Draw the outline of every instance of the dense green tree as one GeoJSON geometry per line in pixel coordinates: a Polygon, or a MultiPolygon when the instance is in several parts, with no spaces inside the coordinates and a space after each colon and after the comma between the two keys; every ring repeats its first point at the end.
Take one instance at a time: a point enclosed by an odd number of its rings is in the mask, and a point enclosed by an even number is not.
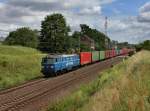
{"type": "Polygon", "coordinates": [[[6,39],[5,38],[4,44],[9,45],[19,45],[29,47],[36,48],[38,44],[38,35],[37,31],[33,30],[29,29],[31,28],[23,27],[25,28],[20,28],[15,31],[10,32],[6,39]]]}
{"type": "Polygon", "coordinates": [[[141,44],[143,48],[143,49],[150,50],[150,40],[147,40],[145,41],[141,44]]]}
{"type": "Polygon", "coordinates": [[[80,43],[81,45],[80,40],[81,36],[82,36],[81,32],[77,31],[75,31],[72,36],[73,40],[73,43],[75,48],[80,48],[80,43]]]}
{"type": "Polygon", "coordinates": [[[41,32],[39,48],[44,51],[47,51],[53,53],[59,52],[60,53],[65,51],[69,48],[67,47],[68,42],[68,40],[67,42],[69,36],[68,35],[69,30],[70,32],[70,28],[67,26],[66,21],[63,15],[59,14],[51,14],[53,15],[49,15],[45,17],[44,21],[42,21],[41,28],[41,32]]]}
{"type": "Polygon", "coordinates": [[[150,50],[150,40],[145,40],[145,41],[137,45],[136,46],[137,51],[144,49],[146,50],[150,50]]]}

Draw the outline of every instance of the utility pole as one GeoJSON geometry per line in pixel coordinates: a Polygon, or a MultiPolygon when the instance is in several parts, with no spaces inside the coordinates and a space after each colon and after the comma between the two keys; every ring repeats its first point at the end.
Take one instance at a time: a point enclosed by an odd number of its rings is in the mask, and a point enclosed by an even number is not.
{"type": "Polygon", "coordinates": [[[108,22],[108,17],[106,15],[105,20],[105,25],[104,23],[105,31],[106,36],[107,34],[108,22]]]}
{"type": "MultiPolygon", "coordinates": [[[[105,23],[104,26],[105,30],[105,34],[107,37],[107,33],[108,23],[108,17],[106,15],[105,19],[105,23]]],[[[110,48],[108,46],[108,41],[106,37],[105,40],[105,45],[106,49],[110,48]]]]}
{"type": "Polygon", "coordinates": [[[78,38],[78,42],[79,52],[81,51],[81,47],[80,49],[81,43],[81,34],[78,38]]]}

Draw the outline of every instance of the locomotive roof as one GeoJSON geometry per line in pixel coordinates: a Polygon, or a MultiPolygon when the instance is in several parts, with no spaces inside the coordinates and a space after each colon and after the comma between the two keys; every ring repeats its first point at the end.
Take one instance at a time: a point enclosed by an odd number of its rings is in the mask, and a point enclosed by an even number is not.
{"type": "Polygon", "coordinates": [[[77,54],[72,54],[68,55],[70,54],[66,54],[60,55],[56,54],[52,55],[50,54],[45,57],[50,58],[57,58],[64,57],[68,57],[77,56],[77,54]]]}

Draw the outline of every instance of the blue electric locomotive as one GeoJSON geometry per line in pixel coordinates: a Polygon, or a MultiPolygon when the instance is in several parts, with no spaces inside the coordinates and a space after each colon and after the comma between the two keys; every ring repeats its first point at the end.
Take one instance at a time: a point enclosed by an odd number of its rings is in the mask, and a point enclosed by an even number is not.
{"type": "Polygon", "coordinates": [[[80,60],[79,55],[75,54],[73,55],[49,55],[43,58],[42,61],[42,70],[41,70],[44,75],[47,76],[53,76],[57,74],[59,72],[65,71],[68,70],[68,71],[74,68],[75,67],[81,66],[80,65],[80,60]]]}

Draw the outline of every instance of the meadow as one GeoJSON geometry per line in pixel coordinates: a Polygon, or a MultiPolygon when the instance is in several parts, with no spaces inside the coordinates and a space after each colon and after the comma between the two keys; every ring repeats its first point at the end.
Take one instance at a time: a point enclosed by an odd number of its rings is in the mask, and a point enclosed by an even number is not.
{"type": "Polygon", "coordinates": [[[18,46],[12,46],[0,45],[0,90],[3,89],[9,88],[23,83],[25,82],[39,77],[43,75],[40,72],[41,67],[40,62],[41,64],[41,58],[45,55],[35,49],[18,46]]]}
{"type": "Polygon", "coordinates": [[[150,52],[148,51],[141,51],[127,60],[123,60],[123,62],[115,66],[114,67],[103,72],[101,74],[96,80],[87,85],[84,85],[76,91],[71,95],[63,99],[52,105],[51,104],[47,111],[149,111],[150,107],[150,52]]]}

